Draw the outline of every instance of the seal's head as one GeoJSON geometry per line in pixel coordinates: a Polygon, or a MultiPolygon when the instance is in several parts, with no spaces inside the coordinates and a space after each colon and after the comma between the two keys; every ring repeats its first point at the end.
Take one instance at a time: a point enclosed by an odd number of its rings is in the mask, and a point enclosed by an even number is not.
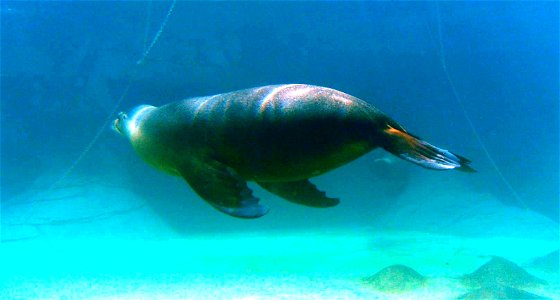
{"type": "Polygon", "coordinates": [[[117,119],[114,120],[112,124],[112,129],[116,132],[122,135],[126,135],[125,133],[125,129],[123,128],[124,124],[126,124],[128,117],[124,112],[119,112],[117,119]]]}
{"type": "Polygon", "coordinates": [[[135,108],[128,114],[121,112],[118,115],[117,119],[115,119],[112,125],[112,129],[118,133],[130,139],[137,134],[140,123],[143,119],[148,113],[157,108],[149,105],[140,105],[135,108]]]}

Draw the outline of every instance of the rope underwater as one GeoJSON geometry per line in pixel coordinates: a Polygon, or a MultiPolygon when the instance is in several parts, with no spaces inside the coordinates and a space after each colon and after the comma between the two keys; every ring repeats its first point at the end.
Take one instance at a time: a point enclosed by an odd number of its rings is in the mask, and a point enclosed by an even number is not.
{"type": "Polygon", "coordinates": [[[458,93],[455,85],[448,71],[444,49],[442,39],[442,33],[441,14],[438,0],[435,3],[436,7],[439,49],[440,59],[442,67],[454,97],[460,108],[464,116],[478,143],[481,147],[485,155],[500,179],[514,197],[515,199],[524,209],[529,210],[529,208],[503,174],[488,150],[477,131],[458,93]]]}
{"type": "Polygon", "coordinates": [[[174,9],[177,0],[173,0],[173,1],[170,6],[168,12],[160,26],[159,30],[158,31],[153,39],[151,43],[145,51],[141,59],[137,61],[137,65],[141,65],[144,61],[148,55],[159,39],[163,31],[166,26],[169,19],[174,9]]]}
{"type": "Polygon", "coordinates": [[[153,0],[148,0],[147,2],[146,11],[146,19],[144,31],[144,43],[143,54],[147,49],[148,41],[149,29],[151,22],[152,1],[153,0]]]}
{"type": "Polygon", "coordinates": [[[160,27],[147,49],[143,49],[144,51],[142,56],[133,67],[134,69],[124,89],[122,94],[117,101],[110,112],[102,125],[88,144],[67,170],[47,189],[45,193],[49,193],[51,191],[69,176],[97,142],[106,129],[112,121],[117,111],[127,95],[132,84],[135,79],[137,73],[152,49],[155,46],[164,30],[178,0],[173,0],[163,21],[160,26],[160,27]]]}

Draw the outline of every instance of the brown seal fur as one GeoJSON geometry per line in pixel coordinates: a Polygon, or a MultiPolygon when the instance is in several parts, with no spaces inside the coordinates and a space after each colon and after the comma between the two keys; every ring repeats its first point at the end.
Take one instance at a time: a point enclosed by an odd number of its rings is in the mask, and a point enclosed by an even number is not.
{"type": "Polygon", "coordinates": [[[339,201],[325,196],[324,192],[318,190],[308,179],[343,165],[378,147],[382,148],[402,158],[427,168],[444,170],[453,169],[472,171],[467,159],[429,144],[410,134],[400,125],[375,107],[355,97],[333,89],[307,85],[294,84],[260,87],[211,96],[187,99],[158,107],[140,106],[128,116],[122,112],[113,125],[116,130],[128,137],[137,153],[147,162],[157,168],[173,175],[182,176],[199,195],[219,210],[237,217],[250,218],[262,216],[268,210],[260,204],[247,186],[245,181],[255,181],[266,189],[290,201],[310,206],[325,207],[336,205],[339,201]]]}

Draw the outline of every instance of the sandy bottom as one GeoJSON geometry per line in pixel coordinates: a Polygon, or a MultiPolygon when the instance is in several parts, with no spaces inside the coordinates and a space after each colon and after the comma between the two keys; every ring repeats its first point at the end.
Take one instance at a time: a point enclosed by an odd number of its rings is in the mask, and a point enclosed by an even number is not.
{"type": "Polygon", "coordinates": [[[317,179],[319,186],[329,186],[329,191],[345,200],[334,209],[315,210],[295,205],[273,197],[255,186],[255,191],[272,210],[266,217],[248,222],[218,214],[183,185],[180,179],[165,186],[165,197],[156,196],[158,201],[170,200],[165,205],[184,202],[186,207],[173,206],[188,232],[182,235],[173,232],[142,198],[122,185],[83,182],[44,192],[31,193],[16,199],[2,199],[0,259],[0,299],[390,299],[455,299],[469,291],[455,278],[472,272],[496,255],[515,262],[533,275],[550,282],[545,286],[524,290],[544,297],[560,299],[559,274],[529,267],[530,262],[559,248],[558,223],[530,211],[504,205],[489,195],[476,193],[440,173],[416,180],[417,184],[409,186],[386,212],[375,210],[379,203],[368,188],[371,184],[365,172],[357,171],[355,177],[333,175],[334,180],[324,177],[317,179]],[[430,279],[421,289],[399,294],[382,293],[362,283],[363,279],[392,264],[404,264],[430,279]]]}
{"type": "MultiPolygon", "coordinates": [[[[206,236],[156,241],[112,239],[50,240],[34,240],[4,243],[1,248],[0,298],[7,299],[271,299],[453,299],[469,291],[453,278],[473,271],[488,260],[490,255],[500,255],[522,266],[533,258],[557,249],[558,241],[547,240],[493,237],[478,239],[418,232],[376,231],[370,228],[327,232],[262,232],[249,235],[228,234],[211,237],[206,236]],[[430,279],[425,287],[407,293],[395,294],[381,293],[361,283],[361,278],[372,275],[384,267],[396,263],[408,265],[430,279]]],[[[525,268],[532,274],[550,282],[547,286],[526,290],[536,294],[554,299],[560,299],[559,273],[546,273],[535,269],[525,268]]]]}

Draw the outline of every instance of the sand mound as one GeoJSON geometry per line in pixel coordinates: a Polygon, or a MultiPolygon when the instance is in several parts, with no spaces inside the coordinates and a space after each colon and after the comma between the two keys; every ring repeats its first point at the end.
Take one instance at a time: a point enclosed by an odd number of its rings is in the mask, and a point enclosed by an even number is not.
{"type": "Polygon", "coordinates": [[[405,292],[413,290],[423,286],[426,282],[426,278],[411,268],[403,265],[392,265],[381,270],[372,276],[365,278],[364,282],[368,285],[380,291],[395,293],[405,292]]]}
{"type": "Polygon", "coordinates": [[[547,283],[545,281],[531,275],[516,264],[503,258],[495,256],[489,261],[470,274],[465,275],[460,279],[465,286],[476,288],[489,286],[502,285],[509,287],[521,288],[526,287],[531,287],[547,283]]]}

